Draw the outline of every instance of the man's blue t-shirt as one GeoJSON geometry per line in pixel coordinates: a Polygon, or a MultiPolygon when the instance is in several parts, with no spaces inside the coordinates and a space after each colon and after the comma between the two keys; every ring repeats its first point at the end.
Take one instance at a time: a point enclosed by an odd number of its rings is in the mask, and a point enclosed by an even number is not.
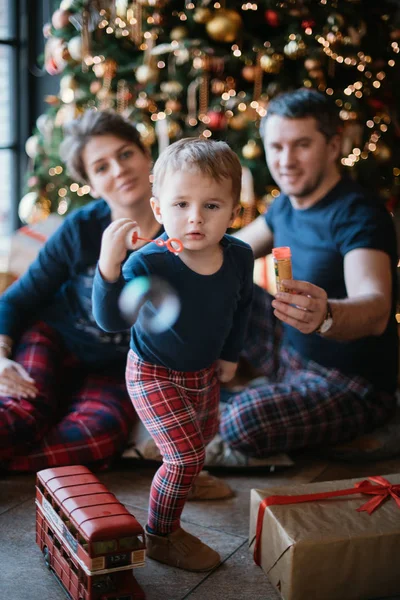
{"type": "Polygon", "coordinates": [[[339,342],[324,338],[316,334],[306,335],[285,324],[285,341],[291,345],[303,356],[328,367],[335,367],[348,374],[363,376],[379,389],[394,392],[397,383],[398,351],[397,328],[395,317],[397,290],[397,249],[395,232],[391,217],[385,207],[372,198],[356,183],[343,178],[321,201],[307,209],[295,209],[286,195],[279,195],[265,215],[266,222],[273,233],[275,247],[290,246],[292,255],[293,277],[298,280],[308,281],[324,289],[330,299],[342,299],[347,297],[344,275],[344,256],[355,248],[369,248],[383,251],[390,256],[393,280],[392,311],[386,330],[381,336],[371,336],[348,342],[339,342]]]}
{"type": "MultiPolygon", "coordinates": [[[[117,331],[126,327],[126,322],[118,312],[118,299],[124,285],[135,277],[156,275],[165,278],[177,292],[181,302],[181,312],[175,324],[163,333],[157,334],[146,331],[140,314],[131,331],[131,349],[145,361],[179,371],[195,371],[208,367],[218,359],[236,362],[243,347],[246,327],[250,312],[253,287],[253,252],[248,244],[226,234],[221,241],[223,252],[223,264],[216,273],[209,275],[198,274],[185,265],[183,261],[165,248],[151,243],[132,254],[126,262],[120,279],[114,283],[105,282],[97,268],[93,286],[93,310],[97,323],[107,331],[117,331]]],[[[161,239],[166,240],[168,235],[162,234],[161,239]]]]}

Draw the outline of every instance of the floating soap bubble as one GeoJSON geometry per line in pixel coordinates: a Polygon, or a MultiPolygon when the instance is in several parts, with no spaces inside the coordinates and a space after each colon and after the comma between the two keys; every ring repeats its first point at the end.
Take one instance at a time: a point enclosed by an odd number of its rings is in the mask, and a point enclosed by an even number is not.
{"type": "Polygon", "coordinates": [[[144,328],[151,333],[161,333],[169,329],[175,322],[179,316],[181,304],[178,295],[172,286],[165,280],[156,276],[139,276],[134,279],[125,286],[119,298],[119,307],[124,317],[131,325],[135,323],[140,311],[141,322],[144,328]]]}

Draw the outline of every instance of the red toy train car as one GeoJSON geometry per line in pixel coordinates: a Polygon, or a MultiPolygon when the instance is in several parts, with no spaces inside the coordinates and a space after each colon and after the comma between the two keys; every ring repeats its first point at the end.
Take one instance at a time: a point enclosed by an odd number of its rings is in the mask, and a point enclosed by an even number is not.
{"type": "Polygon", "coordinates": [[[90,470],[83,466],[73,466],[45,469],[37,473],[36,488],[36,541],[42,551],[46,564],[53,572],[71,599],[76,600],[144,600],[144,595],[132,572],[132,568],[144,566],[145,560],[145,541],[143,529],[136,519],[98,479],[90,470]]]}

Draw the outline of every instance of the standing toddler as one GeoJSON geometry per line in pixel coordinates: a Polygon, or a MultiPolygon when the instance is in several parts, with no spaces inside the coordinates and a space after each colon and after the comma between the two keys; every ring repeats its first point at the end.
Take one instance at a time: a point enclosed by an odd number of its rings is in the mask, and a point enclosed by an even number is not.
{"type": "Polygon", "coordinates": [[[155,244],[149,244],[131,254],[121,270],[128,246],[129,233],[137,223],[127,219],[121,219],[112,223],[104,233],[101,251],[93,289],[93,311],[97,323],[107,332],[126,329],[127,324],[118,310],[118,299],[125,284],[136,277],[156,275],[165,279],[175,288],[181,300],[181,312],[175,324],[165,332],[156,334],[147,331],[140,312],[132,327],[126,374],[127,388],[136,411],[160,450],[163,461],[152,482],[146,531],[148,556],[163,563],[193,571],[208,571],[220,563],[219,554],[180,527],[180,518],[191,486],[203,467],[206,445],[218,432],[219,381],[228,382],[235,374],[239,353],[242,348],[251,304],[253,284],[253,255],[249,245],[225,233],[238,214],[241,186],[241,167],[238,157],[225,142],[188,138],[172,144],[163,151],[154,166],[153,196],[151,204],[155,217],[165,230],[160,239],[177,238],[184,244],[178,256],[155,244]]]}

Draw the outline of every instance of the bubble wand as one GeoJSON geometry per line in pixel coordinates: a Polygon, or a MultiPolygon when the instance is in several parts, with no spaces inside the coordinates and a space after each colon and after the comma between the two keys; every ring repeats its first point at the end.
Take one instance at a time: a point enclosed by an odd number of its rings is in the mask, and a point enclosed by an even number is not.
{"type": "Polygon", "coordinates": [[[172,238],[165,240],[159,239],[161,238],[155,239],[151,239],[140,237],[137,230],[133,231],[131,241],[133,246],[140,240],[154,243],[160,247],[166,246],[167,250],[175,254],[180,253],[183,249],[183,244],[180,240],[176,238],[172,238]]]}

